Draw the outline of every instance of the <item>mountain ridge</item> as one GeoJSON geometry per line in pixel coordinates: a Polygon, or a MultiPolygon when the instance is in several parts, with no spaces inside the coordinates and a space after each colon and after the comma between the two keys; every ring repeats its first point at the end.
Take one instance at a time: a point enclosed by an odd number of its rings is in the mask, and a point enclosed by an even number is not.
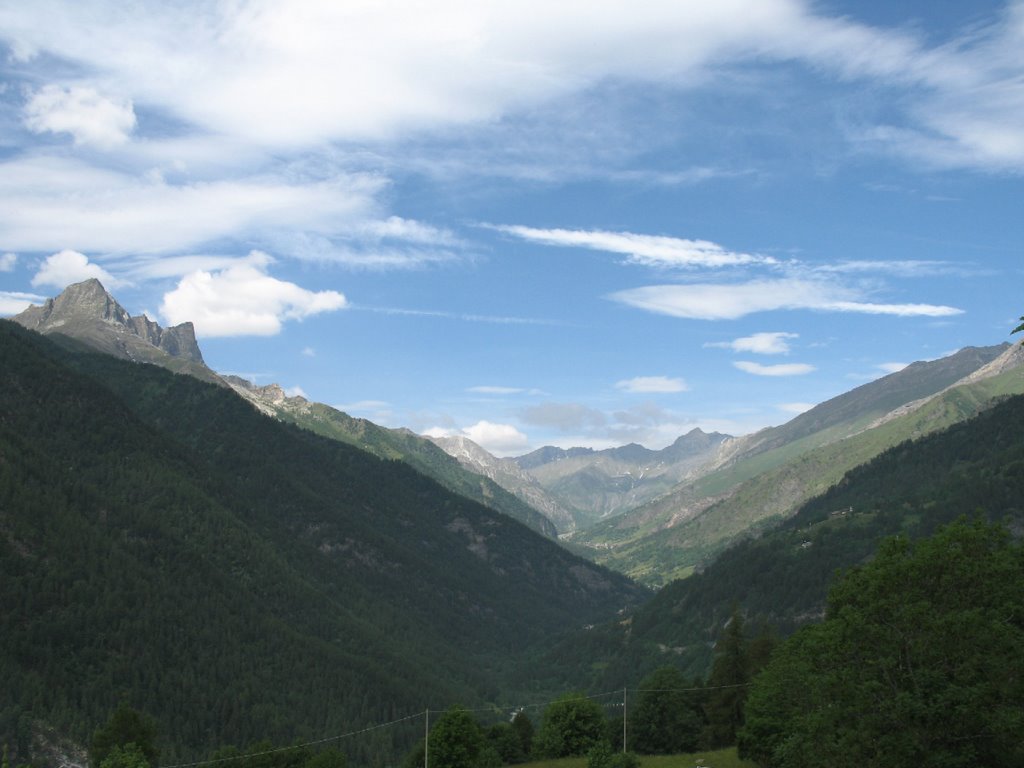
{"type": "Polygon", "coordinates": [[[47,299],[42,306],[32,306],[10,319],[17,324],[47,336],[70,339],[74,343],[125,360],[156,365],[232,390],[260,412],[368,451],[381,458],[407,461],[419,471],[440,481],[450,489],[517,519],[550,538],[557,538],[558,530],[554,523],[493,481],[449,461],[442,450],[407,430],[391,430],[301,397],[289,397],[279,384],[258,386],[240,377],[219,374],[206,365],[197,341],[193,324],[189,321],[166,329],[144,315],[134,317],[94,278],[67,286],[57,297],[47,299]]]}

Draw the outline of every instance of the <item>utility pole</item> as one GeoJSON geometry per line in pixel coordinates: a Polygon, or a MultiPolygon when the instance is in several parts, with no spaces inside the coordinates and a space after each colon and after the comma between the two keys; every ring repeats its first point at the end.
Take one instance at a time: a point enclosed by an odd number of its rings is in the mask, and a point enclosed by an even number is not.
{"type": "Polygon", "coordinates": [[[424,768],[429,768],[429,707],[425,711],[425,725],[424,748],[424,768]]]}

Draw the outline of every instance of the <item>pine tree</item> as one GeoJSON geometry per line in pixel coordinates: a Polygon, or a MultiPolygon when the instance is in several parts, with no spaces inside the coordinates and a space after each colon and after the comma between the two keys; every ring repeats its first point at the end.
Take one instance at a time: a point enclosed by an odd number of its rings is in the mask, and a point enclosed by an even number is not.
{"type": "Polygon", "coordinates": [[[737,730],[743,723],[746,688],[750,678],[750,668],[742,613],[735,607],[722,635],[715,647],[712,671],[708,679],[708,696],[705,708],[707,720],[704,736],[705,745],[714,749],[735,744],[737,730]]]}

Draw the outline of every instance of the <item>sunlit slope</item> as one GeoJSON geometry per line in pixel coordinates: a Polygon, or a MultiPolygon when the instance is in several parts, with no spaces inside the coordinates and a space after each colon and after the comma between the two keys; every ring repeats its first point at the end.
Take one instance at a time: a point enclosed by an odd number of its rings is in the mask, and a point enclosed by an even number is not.
{"type": "MultiPolygon", "coordinates": [[[[1024,393],[1024,374],[1018,348],[1003,348],[1003,357],[1013,358],[1000,373],[949,388],[933,396],[899,404],[894,411],[882,415],[874,408],[851,420],[821,419],[827,425],[823,431],[806,433],[811,421],[787,430],[792,442],[768,441],[778,446],[755,452],[628,514],[587,531],[585,543],[595,548],[595,559],[655,586],[691,573],[693,568],[737,537],[750,533],[769,521],[791,515],[803,502],[837,482],[845,472],[869,460],[891,446],[942,429],[977,414],[1006,395],[1024,393]]],[[[855,408],[831,409],[832,413],[859,413],[855,408]]]]}

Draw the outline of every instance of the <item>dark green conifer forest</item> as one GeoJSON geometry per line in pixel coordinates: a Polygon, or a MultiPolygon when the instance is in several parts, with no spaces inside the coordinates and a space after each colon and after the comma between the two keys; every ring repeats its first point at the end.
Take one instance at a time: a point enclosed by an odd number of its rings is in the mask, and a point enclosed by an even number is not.
{"type": "MultiPolygon", "coordinates": [[[[121,701],[153,717],[160,727],[162,763],[206,756],[221,744],[247,745],[265,738],[279,745],[348,731],[448,703],[498,701],[513,691],[502,683],[522,652],[554,633],[600,619],[644,598],[645,592],[623,578],[579,559],[519,523],[451,493],[408,467],[264,417],[227,390],[158,368],[68,351],[9,323],[0,323],[0,680],[0,741],[10,743],[13,761],[26,762],[34,724],[45,723],[83,743],[121,701]]],[[[404,750],[410,732],[393,729],[360,742],[363,761],[380,762],[404,750]]]]}

